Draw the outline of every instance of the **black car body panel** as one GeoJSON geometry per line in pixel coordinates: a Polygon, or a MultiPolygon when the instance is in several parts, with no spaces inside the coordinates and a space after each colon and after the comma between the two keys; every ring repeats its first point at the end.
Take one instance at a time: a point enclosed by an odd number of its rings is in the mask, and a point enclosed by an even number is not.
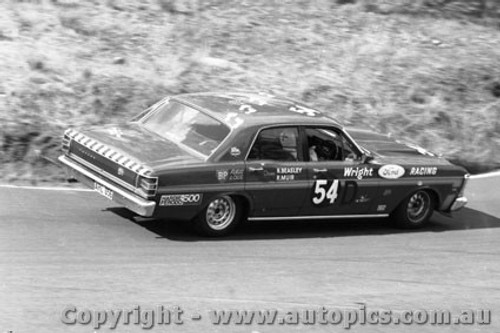
{"type": "MultiPolygon", "coordinates": [[[[142,216],[190,220],[199,214],[214,196],[227,195],[239,197],[246,204],[248,220],[271,219],[343,217],[379,217],[388,215],[408,196],[417,189],[427,189],[432,195],[436,210],[444,212],[459,208],[467,173],[464,169],[420,147],[400,142],[388,136],[361,129],[345,128],[332,118],[299,102],[257,93],[222,93],[184,94],[171,97],[158,104],[162,107],[174,102],[186,108],[191,108],[230,128],[228,133],[209,154],[204,155],[146,129],[142,122],[155,111],[154,107],[131,122],[88,129],[66,130],[63,147],[65,154],[59,159],[69,167],[70,174],[103,194],[110,194],[100,188],[99,183],[112,191],[121,193],[118,202],[142,216]],[[282,149],[292,156],[291,160],[261,158],[262,149],[270,150],[279,141],[282,149]],[[318,151],[313,142],[319,142],[320,148],[332,148],[318,151]],[[293,130],[292,137],[284,132],[293,130]]],[[[193,147],[202,151],[208,139],[193,147]]],[[[185,141],[188,135],[202,135],[190,132],[180,138],[185,141]]]]}

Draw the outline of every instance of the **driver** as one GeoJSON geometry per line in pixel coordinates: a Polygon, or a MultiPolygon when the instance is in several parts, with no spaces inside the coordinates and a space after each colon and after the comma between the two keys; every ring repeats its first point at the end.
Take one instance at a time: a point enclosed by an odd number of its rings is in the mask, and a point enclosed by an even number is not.
{"type": "Polygon", "coordinates": [[[297,138],[296,131],[294,131],[294,129],[289,128],[285,128],[280,134],[279,138],[283,150],[292,156],[294,160],[297,160],[297,138]]]}

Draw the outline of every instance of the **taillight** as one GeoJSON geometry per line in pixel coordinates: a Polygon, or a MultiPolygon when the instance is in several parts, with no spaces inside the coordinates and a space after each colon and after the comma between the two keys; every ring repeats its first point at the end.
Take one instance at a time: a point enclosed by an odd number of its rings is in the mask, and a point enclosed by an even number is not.
{"type": "Polygon", "coordinates": [[[145,198],[150,198],[155,196],[157,191],[158,185],[158,177],[152,177],[141,175],[138,178],[137,182],[137,186],[136,193],[145,198]]]}
{"type": "Polygon", "coordinates": [[[69,152],[69,148],[72,138],[76,132],[74,130],[70,129],[69,129],[64,132],[64,133],[62,141],[62,149],[63,153],[67,154],[69,152]]]}

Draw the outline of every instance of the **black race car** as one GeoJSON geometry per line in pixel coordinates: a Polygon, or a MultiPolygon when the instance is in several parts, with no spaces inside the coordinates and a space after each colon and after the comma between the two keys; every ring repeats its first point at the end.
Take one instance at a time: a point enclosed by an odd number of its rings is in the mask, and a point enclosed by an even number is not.
{"type": "Polygon", "coordinates": [[[197,229],[208,235],[215,236],[228,234],[243,220],[335,219],[391,217],[400,225],[407,228],[420,227],[428,221],[433,211],[448,212],[462,208],[467,202],[463,194],[468,175],[465,169],[419,147],[403,143],[384,135],[361,129],[346,128],[328,115],[296,101],[258,93],[223,92],[188,94],[165,98],[140,114],[129,122],[89,129],[69,129],[64,133],[63,146],[64,153],[59,159],[69,170],[70,176],[141,216],[194,221],[197,229]]]}

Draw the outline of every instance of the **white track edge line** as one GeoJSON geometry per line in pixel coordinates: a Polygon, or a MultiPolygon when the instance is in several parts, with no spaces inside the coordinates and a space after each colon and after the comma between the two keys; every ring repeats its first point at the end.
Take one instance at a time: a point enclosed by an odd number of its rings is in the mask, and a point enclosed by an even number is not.
{"type": "Polygon", "coordinates": [[[484,174],[471,175],[470,178],[473,179],[479,179],[493,177],[499,177],[500,175],[500,171],[492,171],[494,172],[482,173],[484,174]]]}
{"type": "Polygon", "coordinates": [[[85,192],[89,192],[93,191],[92,189],[80,188],[60,187],[53,187],[33,186],[24,186],[16,185],[4,184],[0,184],[0,188],[24,189],[33,190],[39,190],[60,191],[72,191],[85,192]]]}

